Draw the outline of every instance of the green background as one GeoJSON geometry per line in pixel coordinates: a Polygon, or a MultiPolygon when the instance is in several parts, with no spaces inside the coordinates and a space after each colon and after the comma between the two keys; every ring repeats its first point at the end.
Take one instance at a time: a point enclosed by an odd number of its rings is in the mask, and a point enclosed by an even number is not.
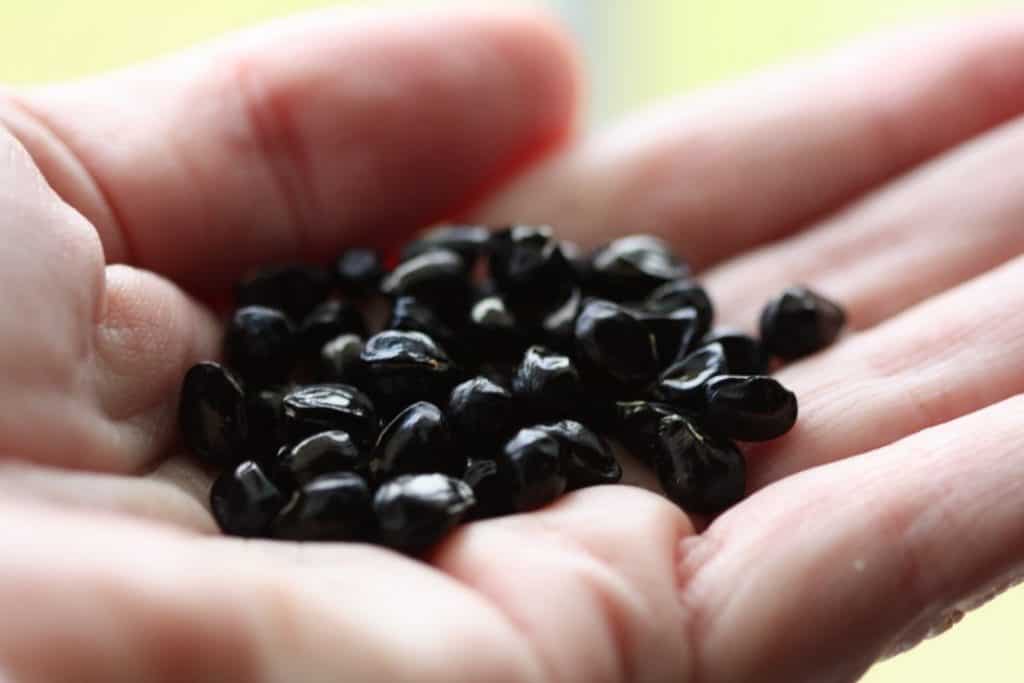
{"type": "MultiPolygon", "coordinates": [[[[866,31],[920,18],[981,11],[998,3],[981,0],[773,0],[713,0],[589,1],[552,0],[588,45],[586,52],[588,68],[594,76],[588,120],[596,125],[652,100],[740,74],[805,53],[821,50],[866,31]]],[[[338,4],[314,0],[215,0],[189,3],[182,0],[0,0],[0,82],[27,83],[71,78],[137,61],[256,22],[308,8],[338,4]]],[[[951,631],[913,651],[878,666],[864,679],[869,683],[983,681],[987,683],[1019,683],[1024,680],[1024,654],[1018,649],[1024,612],[1024,590],[1017,589],[971,615],[951,631]]]]}

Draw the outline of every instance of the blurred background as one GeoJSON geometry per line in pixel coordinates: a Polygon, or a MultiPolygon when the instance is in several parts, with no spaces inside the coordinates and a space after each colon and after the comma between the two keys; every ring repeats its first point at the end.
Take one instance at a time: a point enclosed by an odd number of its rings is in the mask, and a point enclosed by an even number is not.
{"type": "MultiPolygon", "coordinates": [[[[659,98],[697,88],[803,54],[817,52],[867,31],[916,20],[984,11],[986,6],[1007,5],[987,0],[777,0],[768,3],[744,0],[550,0],[544,3],[560,15],[581,44],[590,81],[587,121],[593,128],[659,98]]],[[[0,0],[0,26],[5,26],[0,43],[0,83],[31,83],[72,78],[145,59],[243,26],[304,9],[340,4],[399,5],[388,0],[359,0],[342,3],[319,0],[216,0],[209,2],[174,0],[0,0]]],[[[1024,589],[1017,589],[965,618],[956,628],[914,650],[875,667],[864,680],[868,683],[924,682],[949,683],[976,680],[988,683],[1019,683],[1024,680],[1024,651],[1019,650],[1019,628],[1024,620],[1024,589]]]]}

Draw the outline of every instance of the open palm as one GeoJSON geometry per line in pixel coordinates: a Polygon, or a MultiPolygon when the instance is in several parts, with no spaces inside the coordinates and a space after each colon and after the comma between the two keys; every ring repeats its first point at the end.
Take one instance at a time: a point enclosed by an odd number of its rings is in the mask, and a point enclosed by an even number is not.
{"type": "Polygon", "coordinates": [[[18,681],[852,681],[883,655],[912,644],[1010,583],[1024,565],[1024,400],[1024,318],[1024,165],[1024,14],[903,33],[645,114],[593,140],[575,144],[570,135],[577,85],[567,45],[543,20],[521,14],[370,15],[328,12],[104,79],[0,97],[0,483],[0,680],[18,681]],[[541,511],[467,525],[436,551],[430,566],[369,545],[239,541],[218,536],[205,504],[210,479],[175,446],[176,393],[186,367],[218,353],[216,307],[239,272],[263,261],[326,257],[348,244],[393,242],[432,220],[457,215],[488,222],[551,222],[566,237],[593,245],[625,231],[662,233],[700,269],[725,322],[749,326],[766,297],[794,281],[810,284],[847,306],[854,331],[835,347],[780,373],[801,400],[801,421],[787,438],[749,450],[752,496],[701,531],[676,507],[640,487],[602,487],[573,493],[541,511]]]}

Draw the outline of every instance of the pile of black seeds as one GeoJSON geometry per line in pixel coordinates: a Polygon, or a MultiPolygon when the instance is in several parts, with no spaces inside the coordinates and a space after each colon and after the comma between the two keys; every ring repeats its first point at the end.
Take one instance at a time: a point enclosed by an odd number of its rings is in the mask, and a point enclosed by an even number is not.
{"type": "Polygon", "coordinates": [[[349,248],[331,268],[297,265],[262,270],[240,284],[225,339],[226,366],[205,362],[188,371],[181,394],[180,417],[185,443],[200,460],[223,470],[210,492],[213,514],[225,534],[299,540],[366,541],[417,554],[431,547],[461,521],[533,510],[578,487],[619,482],[623,472],[608,442],[615,439],[654,469],[667,497],[692,514],[717,514],[743,498],[746,463],[734,441],[765,441],[786,434],[797,418],[797,398],[768,375],[772,356],[787,361],[813,353],[835,340],[846,320],[841,308],[802,287],[789,288],[763,309],[760,340],[736,331],[712,329],[713,309],[707,294],[663,241],[645,235],[625,236],[585,256],[576,246],[556,240],[549,228],[517,226],[497,231],[461,226],[437,228],[405,247],[388,273],[375,250],[349,248]],[[386,301],[387,321],[379,331],[370,321],[386,301]]]}

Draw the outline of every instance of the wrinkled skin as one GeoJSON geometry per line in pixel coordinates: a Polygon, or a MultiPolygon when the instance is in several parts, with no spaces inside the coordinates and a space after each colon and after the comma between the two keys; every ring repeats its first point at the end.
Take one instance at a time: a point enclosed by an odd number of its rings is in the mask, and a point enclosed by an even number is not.
{"type": "Polygon", "coordinates": [[[829,57],[669,104],[588,140],[571,134],[579,80],[568,43],[545,19],[519,14],[378,15],[332,12],[259,30],[158,63],[82,83],[0,95],[0,482],[0,681],[87,681],[852,681],[883,655],[908,646],[1013,580],[1024,565],[1023,389],[1024,219],[1024,15],[1008,14],[881,37],[829,57]],[[797,281],[847,305],[852,329],[836,346],[779,373],[801,399],[801,422],[788,437],[750,450],[752,496],[708,526],[638,486],[600,487],[571,494],[541,511],[467,525],[422,564],[370,546],[243,541],[219,537],[204,502],[210,478],[180,453],[174,438],[176,394],[185,368],[218,352],[215,310],[244,268],[271,259],[323,257],[353,243],[400,241],[415,227],[451,215],[482,221],[551,222],[568,238],[593,246],[626,230],[657,233],[686,252],[707,283],[725,322],[752,328],[765,298],[797,281]]]}

